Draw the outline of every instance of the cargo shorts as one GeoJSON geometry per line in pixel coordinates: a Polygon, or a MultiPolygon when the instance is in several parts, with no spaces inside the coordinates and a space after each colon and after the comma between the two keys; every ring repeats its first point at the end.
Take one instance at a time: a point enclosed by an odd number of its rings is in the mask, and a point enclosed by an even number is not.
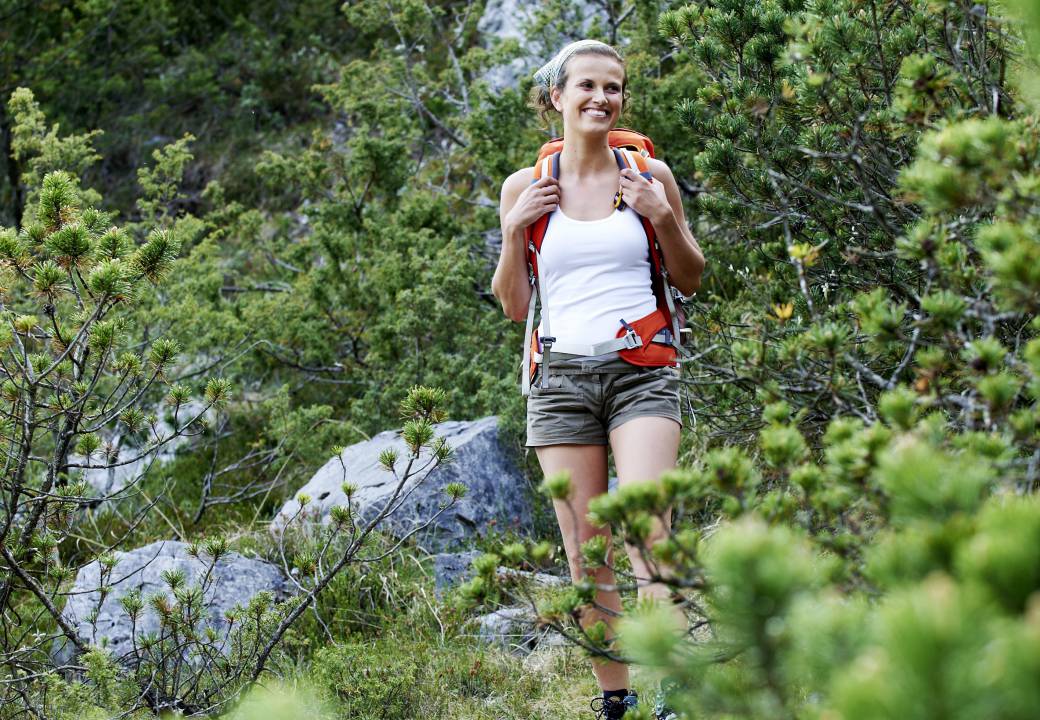
{"type": "Polygon", "coordinates": [[[679,371],[671,367],[638,367],[617,358],[597,360],[553,352],[547,387],[541,388],[541,366],[535,376],[527,402],[527,448],[560,444],[585,444],[606,445],[611,431],[625,422],[637,417],[649,416],[669,418],[682,425],[679,395],[679,371]]]}

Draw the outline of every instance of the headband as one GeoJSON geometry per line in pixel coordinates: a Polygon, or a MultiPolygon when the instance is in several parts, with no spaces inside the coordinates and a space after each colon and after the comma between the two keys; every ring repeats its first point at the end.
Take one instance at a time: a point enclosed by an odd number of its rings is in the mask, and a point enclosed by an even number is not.
{"type": "Polygon", "coordinates": [[[561,70],[570,57],[576,53],[587,48],[600,46],[610,49],[609,45],[597,40],[586,39],[573,42],[561,49],[553,58],[534,73],[535,80],[541,85],[550,89],[557,84],[561,70]]]}

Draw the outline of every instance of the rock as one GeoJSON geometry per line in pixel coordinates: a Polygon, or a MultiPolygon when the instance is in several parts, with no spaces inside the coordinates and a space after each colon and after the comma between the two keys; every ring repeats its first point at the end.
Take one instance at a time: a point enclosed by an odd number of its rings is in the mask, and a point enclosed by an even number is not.
{"type": "Polygon", "coordinates": [[[530,607],[520,606],[512,606],[499,609],[478,618],[478,638],[486,643],[503,647],[524,656],[539,647],[551,647],[567,645],[567,641],[553,629],[537,626],[535,613],[530,607]]]}
{"type": "Polygon", "coordinates": [[[524,30],[524,25],[534,20],[539,4],[516,0],[489,0],[477,25],[477,29],[481,37],[487,39],[486,46],[505,40],[517,40],[525,50],[524,55],[487,71],[483,77],[493,92],[498,93],[505,89],[518,87],[521,79],[529,76],[569,41],[586,37],[594,17],[602,16],[603,9],[590,0],[572,3],[567,18],[574,21],[570,39],[563,38],[558,47],[538,48],[537,54],[528,49],[532,40],[524,30]]]}
{"type": "MultiPolygon", "coordinates": [[[[519,2],[519,0],[489,0],[477,27],[479,35],[492,41],[512,39],[523,40],[522,24],[530,19],[533,4],[519,2]]],[[[528,74],[536,67],[534,58],[530,57],[515,58],[507,64],[492,68],[482,76],[493,92],[498,93],[504,89],[516,87],[521,76],[528,74]]]]}
{"type": "MultiPolygon", "coordinates": [[[[412,478],[397,500],[397,510],[383,521],[381,528],[399,538],[421,526],[436,514],[446,499],[442,489],[449,483],[458,482],[466,486],[468,492],[452,509],[442,514],[416,537],[422,547],[437,550],[459,547],[465,540],[490,528],[524,530],[531,525],[532,509],[526,481],[499,441],[497,417],[492,416],[474,421],[449,421],[435,425],[435,435],[444,438],[455,451],[453,462],[436,468],[425,477],[422,472],[412,478]]],[[[397,431],[387,431],[345,449],[340,456],[331,459],[286,503],[272,522],[272,530],[279,533],[290,520],[317,519],[327,523],[332,507],[347,505],[348,499],[341,489],[347,480],[358,488],[350,501],[355,513],[364,521],[374,518],[395,492],[398,480],[378,462],[381,452],[394,447],[399,453],[397,471],[404,472],[408,447],[397,431]],[[299,495],[309,496],[304,519],[300,517],[299,495]]],[[[425,453],[415,465],[420,468],[428,458],[425,453]]]]}
{"type": "Polygon", "coordinates": [[[473,560],[482,554],[478,551],[467,551],[456,553],[441,553],[434,556],[434,577],[436,594],[440,596],[447,590],[458,585],[472,577],[473,572],[471,566],[473,560]]]}
{"type": "MultiPolygon", "coordinates": [[[[439,598],[448,590],[472,578],[474,574],[472,567],[473,560],[483,554],[478,551],[465,551],[457,553],[441,553],[434,556],[434,570],[435,592],[439,598]]],[[[520,579],[528,580],[541,587],[551,587],[560,585],[565,582],[564,578],[546,573],[535,573],[507,568],[500,565],[496,571],[499,576],[511,576],[520,579]]]]}
{"type": "Polygon", "coordinates": [[[528,581],[532,583],[537,587],[556,587],[567,583],[568,582],[565,578],[547,573],[525,571],[512,569],[499,566],[496,571],[500,576],[504,575],[516,578],[521,581],[528,581]]]}
{"type": "MultiPolygon", "coordinates": [[[[180,570],[184,572],[188,587],[200,579],[210,562],[203,554],[202,559],[189,556],[187,544],[174,541],[158,541],[127,552],[115,552],[117,562],[109,576],[109,593],[101,604],[95,621],[89,620],[99,603],[100,564],[96,561],[85,566],[79,571],[62,614],[85,642],[100,645],[104,642],[114,657],[119,658],[132,651],[131,621],[119,601],[131,590],[139,589],[146,604],[137,622],[136,636],[158,632],[160,625],[156,614],[147,601],[149,597],[161,593],[170,594],[169,587],[162,577],[163,571],[180,570]]],[[[258,592],[272,591],[278,601],[289,595],[289,587],[280,569],[269,562],[247,558],[237,553],[230,553],[217,560],[205,597],[206,625],[213,627],[221,637],[228,627],[224,614],[238,604],[246,605],[258,592]]],[[[68,662],[75,654],[75,649],[69,641],[58,641],[54,655],[59,665],[68,662]]]]}

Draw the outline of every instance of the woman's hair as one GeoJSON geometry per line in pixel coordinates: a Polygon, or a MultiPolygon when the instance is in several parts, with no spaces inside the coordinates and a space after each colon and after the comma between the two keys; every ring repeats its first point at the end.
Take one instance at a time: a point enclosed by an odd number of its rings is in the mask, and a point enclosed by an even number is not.
{"type": "MultiPolygon", "coordinates": [[[[562,92],[566,85],[568,79],[567,66],[572,58],[579,55],[599,55],[613,59],[621,65],[623,71],[622,94],[622,111],[628,98],[627,91],[627,71],[624,60],[620,54],[611,46],[600,43],[586,47],[582,47],[574,51],[567,57],[559,71],[555,86],[562,92]]],[[[537,81],[530,91],[528,106],[537,112],[544,125],[548,126],[552,115],[559,113],[553,105],[551,98],[551,87],[537,81]]]]}

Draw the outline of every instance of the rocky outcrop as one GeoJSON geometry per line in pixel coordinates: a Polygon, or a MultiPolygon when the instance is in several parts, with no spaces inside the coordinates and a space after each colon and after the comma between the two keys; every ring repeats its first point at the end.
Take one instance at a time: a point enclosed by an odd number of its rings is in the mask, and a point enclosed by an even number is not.
{"type": "MultiPolygon", "coordinates": [[[[383,521],[381,528],[399,537],[416,530],[437,514],[446,499],[443,489],[448,483],[459,482],[467,487],[466,496],[416,536],[420,546],[430,549],[446,549],[462,545],[465,540],[490,528],[524,531],[530,526],[532,514],[531,503],[526,481],[499,440],[497,417],[493,416],[474,421],[449,421],[434,425],[436,436],[444,438],[454,451],[454,460],[427,473],[421,471],[408,480],[394,502],[395,511],[383,521]]],[[[357,488],[350,500],[351,509],[364,521],[377,516],[398,490],[399,479],[380,463],[380,455],[389,448],[398,451],[397,473],[404,473],[408,449],[398,431],[387,431],[345,449],[342,454],[329,460],[282,508],[272,523],[273,531],[280,531],[290,522],[327,521],[332,508],[349,504],[342,488],[345,481],[357,488]],[[309,499],[302,510],[299,500],[302,494],[309,499]]],[[[413,466],[420,469],[430,459],[425,453],[413,466]]]]}
{"type": "MultiPolygon", "coordinates": [[[[107,595],[101,599],[102,569],[97,561],[83,567],[79,572],[62,613],[85,643],[106,646],[114,658],[121,658],[133,650],[132,623],[120,601],[132,590],[139,590],[145,603],[134,634],[138,637],[160,631],[160,624],[156,612],[148,602],[148,598],[157,594],[170,594],[170,589],[162,574],[170,571],[184,572],[187,587],[200,582],[211,561],[204,555],[195,558],[189,554],[187,544],[174,541],[160,541],[126,552],[115,552],[116,564],[106,578],[107,595]]],[[[229,553],[218,560],[210,576],[204,598],[206,616],[203,622],[222,637],[228,626],[225,614],[238,604],[245,605],[260,591],[271,591],[277,600],[284,599],[289,591],[284,575],[275,565],[259,560],[247,558],[237,553],[229,553]]],[[[71,642],[60,642],[54,653],[59,664],[66,662],[75,654],[71,642]]]]}
{"type": "MultiPolygon", "coordinates": [[[[533,4],[519,2],[519,0],[489,0],[477,28],[481,36],[490,40],[523,39],[522,24],[530,18],[533,4]]],[[[534,71],[534,58],[528,57],[514,58],[510,63],[493,68],[486,73],[483,78],[495,92],[516,86],[521,76],[534,71]]]]}
{"type": "MultiPolygon", "coordinates": [[[[532,43],[529,34],[524,32],[524,25],[533,21],[539,4],[517,0],[488,0],[477,28],[486,45],[507,40],[517,40],[524,48],[532,43]]],[[[518,87],[521,78],[530,75],[560,49],[555,46],[541,50],[537,56],[529,51],[507,63],[490,69],[483,77],[493,91],[498,92],[506,88],[518,87]]],[[[571,39],[585,38],[592,19],[603,13],[602,8],[589,1],[573,3],[567,16],[571,39]]],[[[566,43],[565,38],[559,46],[566,43]]]]}

